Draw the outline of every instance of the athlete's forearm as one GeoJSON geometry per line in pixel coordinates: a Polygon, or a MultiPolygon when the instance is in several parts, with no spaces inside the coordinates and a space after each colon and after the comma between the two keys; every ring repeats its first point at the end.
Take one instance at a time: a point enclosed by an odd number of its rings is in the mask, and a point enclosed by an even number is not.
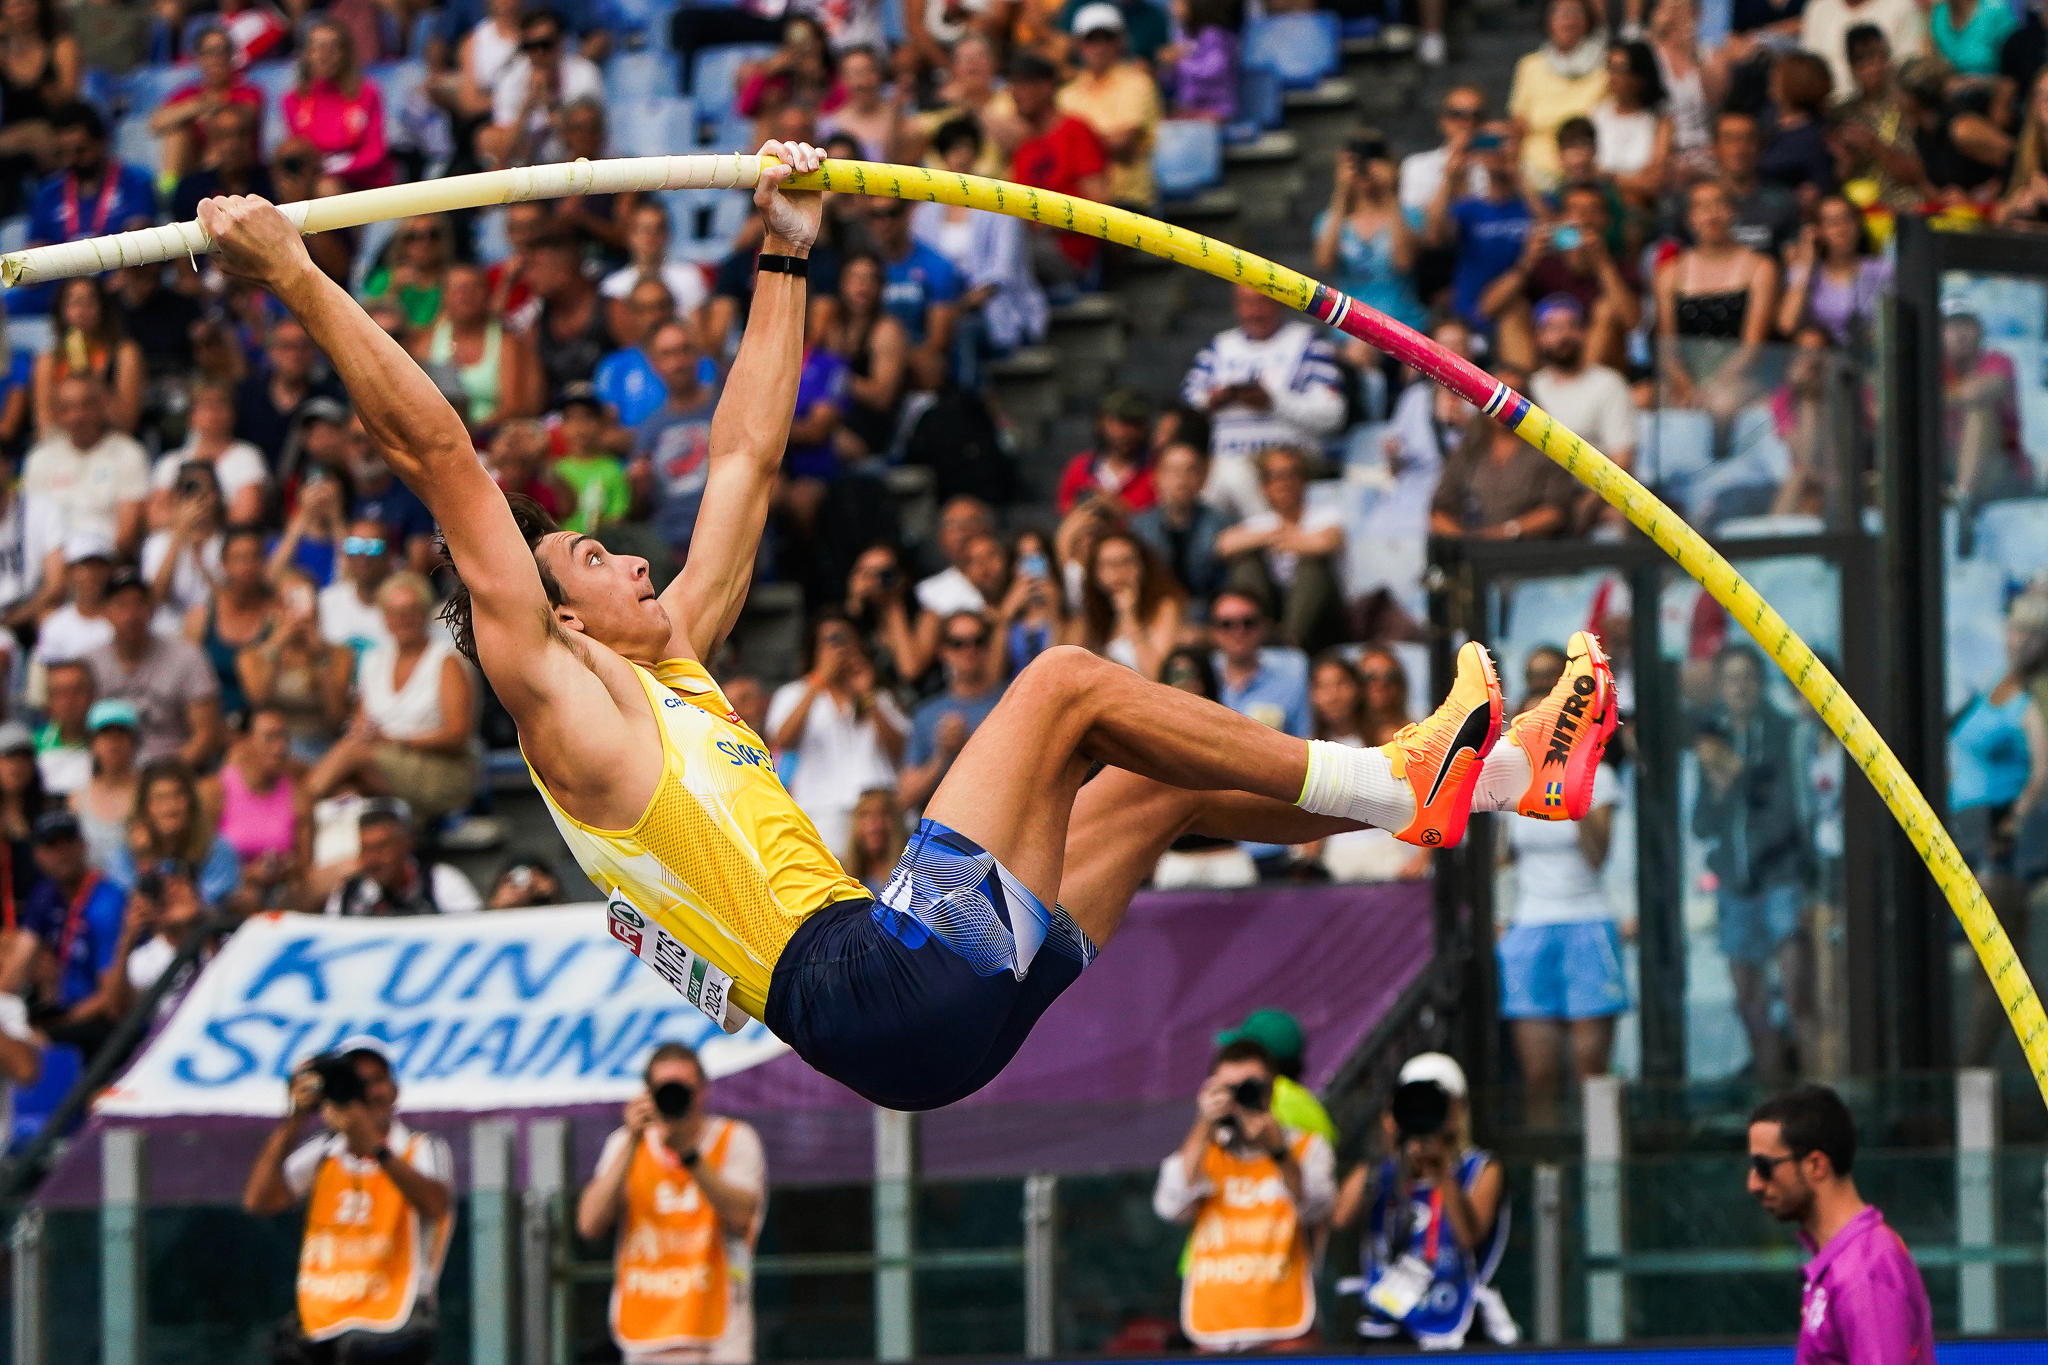
{"type": "Polygon", "coordinates": [[[273,287],[278,298],[299,321],[335,367],[368,434],[382,447],[398,476],[432,505],[435,471],[453,461],[472,466],[477,459],[464,424],[416,362],[338,284],[310,264],[273,287]]]}
{"type": "MultiPolygon", "coordinates": [[[[778,468],[788,443],[802,362],[802,346],[808,295],[806,281],[778,272],[760,272],[742,341],[712,422],[709,445],[713,459],[743,457],[768,474],[778,468]]],[[[764,255],[807,255],[807,250],[772,242],[764,248],[764,255]]]]}

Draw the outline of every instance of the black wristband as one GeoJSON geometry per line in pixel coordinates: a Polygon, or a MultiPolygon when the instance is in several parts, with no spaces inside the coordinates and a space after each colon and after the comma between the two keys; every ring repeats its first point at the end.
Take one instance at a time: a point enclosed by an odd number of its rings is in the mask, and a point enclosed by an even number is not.
{"type": "Polygon", "coordinates": [[[763,252],[759,256],[756,269],[761,273],[781,273],[800,279],[808,279],[808,258],[778,253],[763,252]]]}

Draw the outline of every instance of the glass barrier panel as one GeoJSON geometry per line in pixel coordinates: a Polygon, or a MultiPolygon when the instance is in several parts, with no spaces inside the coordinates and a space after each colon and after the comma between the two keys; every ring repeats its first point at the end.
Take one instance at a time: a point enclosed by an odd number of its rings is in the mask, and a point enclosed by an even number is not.
{"type": "Polygon", "coordinates": [[[1136,1172],[1065,1177],[1059,1183],[1055,1282],[1057,1286],[1057,1349],[1062,1353],[1092,1354],[1116,1349],[1116,1343],[1127,1341],[1142,1351],[1147,1332],[1177,1333],[1180,1284],[1178,1269],[1187,1230],[1159,1219],[1151,1207],[1157,1169],[1136,1172]]]}

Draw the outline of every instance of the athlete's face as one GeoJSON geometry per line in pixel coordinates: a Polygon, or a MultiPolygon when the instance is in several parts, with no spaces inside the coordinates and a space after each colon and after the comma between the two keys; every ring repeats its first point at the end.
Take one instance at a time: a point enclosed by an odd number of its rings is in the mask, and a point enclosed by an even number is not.
{"type": "Polygon", "coordinates": [[[645,558],[611,553],[593,537],[558,531],[541,540],[535,555],[553,572],[565,598],[555,615],[563,628],[581,633],[628,658],[648,662],[660,659],[673,633],[672,623],[660,601],[645,558]]]}

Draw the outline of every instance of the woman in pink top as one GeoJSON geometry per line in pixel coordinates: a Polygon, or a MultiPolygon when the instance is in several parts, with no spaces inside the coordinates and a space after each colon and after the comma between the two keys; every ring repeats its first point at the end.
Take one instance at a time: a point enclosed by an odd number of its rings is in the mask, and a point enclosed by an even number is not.
{"type": "Polygon", "coordinates": [[[284,714],[274,707],[260,706],[251,711],[246,737],[233,749],[216,776],[208,780],[204,804],[219,811],[219,836],[242,861],[244,890],[255,895],[252,909],[294,905],[293,894],[306,866],[312,825],[301,806],[301,766],[291,757],[289,728],[284,714]]]}
{"type": "Polygon", "coordinates": [[[347,29],[323,18],[310,25],[300,61],[298,84],[282,98],[284,117],[291,134],[310,143],[321,154],[323,170],[342,179],[350,189],[375,188],[391,183],[394,177],[386,142],[381,94],[375,84],[361,74],[347,29]]]}

